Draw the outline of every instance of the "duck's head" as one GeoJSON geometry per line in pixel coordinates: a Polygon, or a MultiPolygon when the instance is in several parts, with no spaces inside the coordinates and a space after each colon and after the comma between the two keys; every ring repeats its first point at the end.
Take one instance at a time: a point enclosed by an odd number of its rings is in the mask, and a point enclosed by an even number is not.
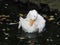
{"type": "Polygon", "coordinates": [[[29,12],[27,16],[27,18],[28,18],[31,25],[32,26],[34,21],[37,19],[38,15],[37,11],[36,10],[33,10],[29,11],[29,12]]]}

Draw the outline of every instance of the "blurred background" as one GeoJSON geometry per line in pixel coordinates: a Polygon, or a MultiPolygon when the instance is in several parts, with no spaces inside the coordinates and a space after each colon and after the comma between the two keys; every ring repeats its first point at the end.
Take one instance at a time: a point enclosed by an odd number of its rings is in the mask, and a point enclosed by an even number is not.
{"type": "Polygon", "coordinates": [[[20,15],[21,16],[24,18],[25,18],[28,12],[33,9],[36,9],[38,12],[40,14],[45,18],[46,22],[45,31],[44,31],[39,35],[41,36],[37,36],[38,42],[37,41],[36,45],[60,45],[60,0],[0,0],[0,45],[30,45],[27,43],[28,39],[21,40],[21,39],[17,37],[19,37],[23,34],[20,33],[23,33],[23,30],[22,32],[19,30],[18,29],[18,24],[20,15]]]}

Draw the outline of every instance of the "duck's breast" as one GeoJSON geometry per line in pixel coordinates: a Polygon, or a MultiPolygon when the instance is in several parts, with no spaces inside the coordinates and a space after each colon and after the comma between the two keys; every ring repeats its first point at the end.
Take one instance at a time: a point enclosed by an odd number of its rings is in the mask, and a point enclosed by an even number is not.
{"type": "Polygon", "coordinates": [[[30,26],[28,21],[24,19],[22,22],[22,29],[26,32],[35,32],[36,30],[36,25],[30,26]]]}

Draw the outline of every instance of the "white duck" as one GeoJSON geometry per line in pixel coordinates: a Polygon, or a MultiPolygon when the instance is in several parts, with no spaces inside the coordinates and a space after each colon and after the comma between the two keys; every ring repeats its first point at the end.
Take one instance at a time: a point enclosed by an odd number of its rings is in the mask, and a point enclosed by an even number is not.
{"type": "Polygon", "coordinates": [[[24,31],[30,33],[37,32],[35,31],[41,32],[45,26],[45,22],[46,22],[44,18],[39,14],[38,14],[36,10],[30,10],[32,11],[28,11],[30,12],[28,13],[26,18],[24,20],[21,16],[20,19],[18,28],[19,30],[22,25],[23,32],[24,31]]]}

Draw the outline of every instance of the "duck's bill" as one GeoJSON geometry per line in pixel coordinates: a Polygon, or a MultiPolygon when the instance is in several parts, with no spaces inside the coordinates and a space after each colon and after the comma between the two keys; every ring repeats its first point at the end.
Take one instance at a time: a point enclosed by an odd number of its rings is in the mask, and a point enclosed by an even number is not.
{"type": "Polygon", "coordinates": [[[34,23],[34,20],[30,19],[29,22],[29,23],[31,27],[34,23]]]}

